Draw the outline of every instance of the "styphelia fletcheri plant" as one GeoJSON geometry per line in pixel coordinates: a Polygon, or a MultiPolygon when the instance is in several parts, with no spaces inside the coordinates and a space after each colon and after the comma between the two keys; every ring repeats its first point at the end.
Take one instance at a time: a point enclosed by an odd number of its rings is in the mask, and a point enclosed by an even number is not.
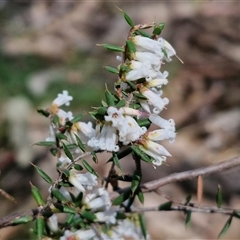
{"type": "Polygon", "coordinates": [[[47,110],[37,110],[50,119],[50,133],[46,140],[36,144],[50,147],[52,153],[58,160],[56,165],[59,176],[54,182],[43,170],[35,166],[40,175],[50,184],[48,200],[44,201],[38,189],[32,185],[32,191],[42,213],[37,216],[36,225],[36,232],[39,238],[46,236],[63,240],[82,239],[123,239],[128,236],[137,239],[147,239],[149,236],[147,232],[142,214],[135,213],[132,205],[136,196],[143,203],[144,197],[140,187],[141,181],[141,161],[147,162],[155,168],[163,164],[171,155],[161,143],[165,139],[174,142],[176,136],[174,119],[163,119],[160,114],[169,102],[168,98],[163,96],[163,86],[167,85],[168,72],[160,70],[162,65],[171,61],[172,57],[176,55],[174,48],[164,39],[160,35],[164,25],[155,23],[135,25],[127,14],[123,12],[125,18],[131,28],[124,46],[120,47],[108,44],[98,44],[108,49],[123,54],[116,58],[121,62],[117,68],[105,67],[109,72],[116,74],[115,92],[111,93],[106,87],[105,98],[98,107],[94,107],[89,113],[92,118],[91,122],[85,122],[81,121],[83,114],[74,117],[72,112],[63,110],[61,106],[69,106],[73,99],[66,90],[59,94],[47,110]],[[92,155],[93,160],[97,162],[97,153],[105,151],[112,153],[112,158],[105,160],[113,164],[107,177],[101,179],[91,166],[91,162],[83,159],[88,155],[92,155]],[[133,174],[124,176],[120,160],[130,154],[137,167],[133,174]],[[120,191],[117,180],[123,180],[131,182],[131,188],[112,200],[110,196],[108,185],[111,184],[114,191],[120,191]],[[151,124],[155,126],[155,130],[148,130],[151,124]],[[65,217],[59,217],[59,213],[65,213],[65,217]]]}

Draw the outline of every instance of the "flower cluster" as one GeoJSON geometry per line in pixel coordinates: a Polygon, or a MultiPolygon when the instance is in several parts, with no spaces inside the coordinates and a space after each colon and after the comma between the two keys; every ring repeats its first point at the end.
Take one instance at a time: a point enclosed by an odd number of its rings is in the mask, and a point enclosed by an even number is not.
{"type": "MultiPolygon", "coordinates": [[[[115,92],[111,93],[107,88],[105,92],[105,98],[99,107],[95,107],[89,114],[93,120],[86,123],[82,119],[82,115],[73,116],[73,112],[67,112],[62,108],[64,104],[68,107],[73,98],[65,90],[55,98],[48,109],[39,111],[51,119],[50,136],[39,145],[51,146],[51,153],[58,157],[57,169],[59,173],[59,178],[50,188],[50,197],[53,201],[49,204],[52,216],[47,219],[49,229],[63,240],[78,239],[121,239],[130,237],[136,239],[147,239],[148,235],[143,226],[143,222],[140,215],[134,213],[124,214],[124,210],[131,212],[131,206],[136,195],[142,203],[143,199],[141,188],[141,160],[149,162],[153,167],[160,166],[171,155],[168,151],[160,142],[168,139],[172,144],[176,136],[174,119],[165,119],[159,116],[169,103],[169,99],[163,96],[163,87],[168,84],[168,72],[161,70],[163,65],[170,60],[176,53],[172,46],[165,40],[159,36],[161,26],[153,23],[148,25],[139,25],[132,27],[124,47],[118,47],[110,45],[103,46],[123,53],[122,57],[117,57],[122,61],[117,69],[107,68],[118,74],[118,80],[115,84],[115,92]],[[113,167],[107,178],[102,179],[106,187],[99,186],[97,174],[91,166],[83,157],[87,152],[92,155],[94,160],[98,152],[103,151],[111,152],[113,157],[109,160],[122,171],[119,159],[131,153],[136,165],[136,170],[130,178],[131,183],[130,190],[124,193],[112,204],[107,187],[110,182],[114,190],[118,189],[118,185],[113,183],[125,178],[118,174],[113,167]],[[63,224],[59,224],[58,212],[70,214],[63,224]],[[154,27],[153,35],[143,34],[142,29],[154,27]],[[151,124],[155,126],[155,130],[149,130],[151,124]]],[[[46,181],[52,183],[45,174],[40,173],[46,181]]]]}
{"type": "MultiPolygon", "coordinates": [[[[59,191],[69,204],[79,198],[77,210],[73,216],[72,221],[81,222],[82,226],[80,230],[74,226],[70,229],[65,230],[60,238],[61,240],[78,239],[86,240],[91,239],[108,239],[106,240],[124,239],[124,237],[131,237],[134,239],[143,239],[143,237],[138,219],[135,217],[121,219],[117,216],[120,208],[116,206],[112,206],[109,195],[109,192],[104,188],[98,186],[97,177],[94,175],[88,172],[84,174],[78,173],[71,169],[70,173],[69,182],[73,185],[71,188],[61,187],[59,191]],[[98,229],[97,231],[85,224],[89,221],[90,218],[95,225],[100,224],[108,226],[105,230],[104,227],[98,229]]],[[[58,213],[54,213],[51,217],[48,218],[47,224],[52,233],[58,232],[59,226],[59,220],[58,213]]],[[[53,212],[59,212],[53,204],[51,208],[53,212]]],[[[50,188],[49,192],[53,192],[53,188],[50,188]]]]}

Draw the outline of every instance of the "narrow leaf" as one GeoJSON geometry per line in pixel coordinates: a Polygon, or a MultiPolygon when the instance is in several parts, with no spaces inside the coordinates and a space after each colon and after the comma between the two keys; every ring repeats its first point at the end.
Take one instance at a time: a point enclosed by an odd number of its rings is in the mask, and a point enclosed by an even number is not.
{"type": "Polygon", "coordinates": [[[131,191],[125,191],[125,192],[120,194],[117,198],[114,199],[112,204],[115,205],[120,205],[121,204],[130,197],[131,191]]]}
{"type": "Polygon", "coordinates": [[[125,19],[128,24],[133,28],[134,27],[134,23],[132,19],[123,11],[121,9],[121,13],[122,12],[125,19]]]}
{"type": "Polygon", "coordinates": [[[26,216],[19,217],[13,220],[12,222],[14,225],[23,224],[33,221],[33,216],[26,215],[26,216]]]}
{"type": "Polygon", "coordinates": [[[116,104],[116,108],[120,108],[125,106],[126,104],[126,100],[123,99],[121,100],[116,104]]]}
{"type": "Polygon", "coordinates": [[[97,46],[101,46],[109,50],[117,52],[124,52],[124,48],[122,47],[109,44],[97,44],[97,46]]]}
{"type": "Polygon", "coordinates": [[[142,191],[140,189],[137,194],[139,200],[143,205],[144,201],[144,195],[142,191]]]}
{"type": "Polygon", "coordinates": [[[160,24],[154,27],[153,34],[156,35],[160,35],[165,26],[165,23],[160,23],[160,24]]]}
{"type": "Polygon", "coordinates": [[[53,182],[51,178],[40,168],[32,163],[31,162],[32,166],[34,166],[37,171],[40,175],[47,183],[52,184],[53,182]]]}
{"type": "Polygon", "coordinates": [[[158,208],[159,211],[166,211],[171,210],[172,203],[173,202],[169,201],[168,202],[161,204],[158,208]]]}
{"type": "Polygon", "coordinates": [[[141,119],[137,121],[138,125],[141,127],[146,127],[148,130],[149,126],[150,128],[151,122],[148,118],[146,119],[141,119]]]}
{"type": "Polygon", "coordinates": [[[80,139],[77,134],[74,134],[76,138],[77,142],[78,145],[80,149],[84,152],[86,151],[86,149],[84,145],[80,139]]]}
{"type": "Polygon", "coordinates": [[[222,205],[222,192],[221,187],[222,186],[218,185],[218,191],[217,189],[216,200],[217,206],[219,209],[222,205]]]}
{"type": "Polygon", "coordinates": [[[36,230],[37,236],[39,240],[43,239],[43,234],[45,226],[45,222],[43,217],[39,216],[41,217],[37,217],[36,222],[36,230]]]}
{"type": "Polygon", "coordinates": [[[152,162],[151,158],[147,156],[144,152],[139,149],[139,147],[132,145],[134,146],[131,146],[132,149],[137,155],[141,157],[141,161],[142,160],[146,162],[151,163],[152,162]]]}
{"type": "Polygon", "coordinates": [[[133,95],[138,98],[142,100],[147,100],[149,99],[142,94],[138,92],[134,92],[133,95]]]}
{"type": "Polygon", "coordinates": [[[81,212],[81,216],[88,220],[92,222],[97,218],[95,214],[89,211],[84,210],[86,211],[81,212]]]}
{"type": "Polygon", "coordinates": [[[146,37],[150,38],[151,36],[152,35],[142,30],[137,30],[136,32],[140,35],[144,37],[146,37]]]}
{"type": "Polygon", "coordinates": [[[39,207],[40,206],[41,206],[45,205],[45,201],[44,201],[42,196],[38,188],[35,186],[30,182],[31,190],[33,196],[35,200],[39,207]]]}
{"type": "Polygon", "coordinates": [[[133,177],[132,184],[131,182],[131,187],[132,193],[136,193],[135,192],[138,188],[141,182],[141,173],[139,171],[135,171],[133,177]]]}
{"type": "Polygon", "coordinates": [[[98,177],[98,175],[92,167],[83,159],[82,162],[86,170],[92,174],[98,177]]]}
{"type": "Polygon", "coordinates": [[[222,229],[218,236],[218,238],[221,238],[228,230],[231,224],[232,220],[232,216],[230,216],[222,229]]]}
{"type": "Polygon", "coordinates": [[[48,146],[48,147],[56,145],[56,142],[52,141],[42,141],[44,142],[39,142],[34,144],[34,145],[43,146],[48,146]]]}
{"type": "Polygon", "coordinates": [[[146,224],[144,218],[142,214],[137,215],[139,216],[139,220],[142,233],[144,237],[144,239],[147,239],[147,233],[146,224]]]}
{"type": "Polygon", "coordinates": [[[92,160],[96,163],[98,163],[98,159],[97,154],[93,151],[91,152],[92,158],[92,160]]]}
{"type": "Polygon", "coordinates": [[[65,224],[69,225],[73,222],[75,215],[75,213],[70,213],[67,218],[65,222],[65,224]]]}
{"type": "Polygon", "coordinates": [[[72,123],[78,122],[83,118],[84,114],[79,114],[77,115],[72,119],[71,120],[72,123]]]}
{"type": "Polygon", "coordinates": [[[187,211],[186,215],[185,226],[188,227],[190,226],[191,220],[191,216],[192,212],[191,211],[187,211]]]}
{"type": "Polygon", "coordinates": [[[67,136],[61,133],[57,133],[56,136],[57,139],[62,140],[67,140],[67,136]]]}
{"type": "Polygon", "coordinates": [[[116,166],[122,171],[122,168],[119,161],[118,157],[116,153],[113,153],[113,161],[116,166]]]}
{"type": "Polygon", "coordinates": [[[46,117],[49,117],[50,113],[48,111],[41,109],[37,109],[37,112],[41,114],[46,117]]]}
{"type": "Polygon", "coordinates": [[[108,66],[104,66],[105,69],[109,72],[115,74],[119,74],[119,70],[115,68],[108,66]]]}
{"type": "Polygon", "coordinates": [[[57,189],[53,189],[51,192],[52,195],[58,200],[64,203],[68,201],[67,200],[65,196],[57,189]]]}
{"type": "Polygon", "coordinates": [[[76,214],[77,213],[76,209],[73,208],[68,206],[64,206],[63,208],[63,212],[66,213],[76,214]]]}
{"type": "Polygon", "coordinates": [[[136,52],[136,48],[134,43],[132,41],[128,40],[127,39],[126,43],[128,50],[130,53],[135,53],[136,52]]]}
{"type": "Polygon", "coordinates": [[[79,171],[83,170],[83,167],[79,164],[74,164],[74,169],[78,170],[79,171]]]}
{"type": "Polygon", "coordinates": [[[184,204],[184,205],[188,205],[191,200],[192,196],[190,195],[189,194],[186,198],[186,200],[184,204]]]}
{"type": "Polygon", "coordinates": [[[73,161],[73,157],[67,146],[63,143],[62,142],[64,152],[69,159],[73,161]]]}
{"type": "Polygon", "coordinates": [[[105,95],[106,101],[109,107],[110,106],[114,106],[115,105],[114,100],[115,102],[115,99],[114,95],[107,90],[105,90],[105,95]]]}

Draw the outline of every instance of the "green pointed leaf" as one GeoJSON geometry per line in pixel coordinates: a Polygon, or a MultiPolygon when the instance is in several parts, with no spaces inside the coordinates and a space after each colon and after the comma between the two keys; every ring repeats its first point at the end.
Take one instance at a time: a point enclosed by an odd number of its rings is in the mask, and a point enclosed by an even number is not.
{"type": "Polygon", "coordinates": [[[116,153],[113,153],[113,161],[116,166],[122,171],[122,168],[119,162],[119,161],[118,157],[116,153]]]}
{"type": "Polygon", "coordinates": [[[73,221],[75,216],[75,213],[70,213],[67,218],[65,222],[66,225],[70,225],[73,221]]]}
{"type": "Polygon", "coordinates": [[[122,219],[126,219],[126,214],[122,212],[117,212],[116,215],[116,219],[120,219],[118,220],[122,219]]]}
{"type": "Polygon", "coordinates": [[[148,33],[142,30],[137,30],[136,32],[140,35],[144,37],[146,37],[151,38],[151,34],[148,33]]]}
{"type": "Polygon", "coordinates": [[[73,208],[68,206],[64,206],[63,208],[63,212],[66,213],[76,214],[77,212],[77,210],[73,208]]]}
{"type": "Polygon", "coordinates": [[[126,83],[133,89],[131,90],[136,90],[137,89],[136,84],[135,84],[131,81],[126,81],[126,83]]]}
{"type": "Polygon", "coordinates": [[[30,182],[31,190],[33,196],[35,200],[39,207],[40,206],[44,206],[45,204],[45,202],[38,188],[35,186],[30,182]]]}
{"type": "Polygon", "coordinates": [[[124,18],[129,25],[130,26],[133,28],[135,24],[134,23],[133,21],[124,11],[120,10],[123,14],[124,18]]]}
{"type": "Polygon", "coordinates": [[[61,133],[57,133],[56,136],[57,139],[62,140],[67,140],[67,136],[61,133]]]}
{"type": "Polygon", "coordinates": [[[108,66],[104,66],[105,69],[109,72],[115,74],[119,74],[119,70],[115,68],[108,66]]]}
{"type": "Polygon", "coordinates": [[[42,169],[35,165],[31,163],[32,165],[37,171],[40,175],[47,183],[51,184],[54,182],[52,180],[42,169]]]}
{"type": "Polygon", "coordinates": [[[192,212],[191,211],[187,211],[186,215],[185,226],[188,227],[190,226],[191,220],[191,216],[192,212]]]}
{"type": "Polygon", "coordinates": [[[186,200],[184,204],[184,205],[188,205],[190,203],[192,196],[190,195],[189,194],[186,198],[186,200]]]}
{"type": "Polygon", "coordinates": [[[98,175],[92,167],[83,159],[82,162],[86,170],[90,173],[98,177],[98,175]]]}
{"type": "Polygon", "coordinates": [[[127,40],[126,43],[128,51],[129,52],[131,53],[135,53],[136,52],[136,48],[134,43],[130,40],[127,40]]]}
{"type": "Polygon", "coordinates": [[[107,107],[100,107],[97,109],[97,113],[101,115],[105,115],[107,112],[107,107]]]}
{"type": "Polygon", "coordinates": [[[36,222],[36,231],[37,237],[39,240],[43,239],[43,235],[45,226],[45,222],[43,217],[42,216],[38,216],[40,217],[37,217],[36,222]]]}
{"type": "Polygon", "coordinates": [[[173,202],[169,201],[167,202],[166,202],[160,205],[158,208],[159,211],[166,211],[171,210],[172,203],[173,202]]]}
{"type": "Polygon", "coordinates": [[[126,101],[123,99],[121,100],[116,104],[116,108],[120,108],[125,106],[126,105],[126,101]]]}
{"type": "Polygon", "coordinates": [[[216,200],[217,206],[219,209],[222,205],[222,192],[221,187],[222,186],[218,185],[218,191],[217,189],[216,200]]]}
{"type": "Polygon", "coordinates": [[[43,146],[47,146],[48,147],[56,145],[56,142],[52,141],[45,141],[41,142],[38,142],[33,145],[43,146]]]}
{"type": "Polygon", "coordinates": [[[97,46],[101,46],[109,50],[117,52],[124,52],[124,48],[122,47],[109,44],[97,44],[97,46]]]}
{"type": "Polygon", "coordinates": [[[25,215],[27,216],[18,217],[12,221],[13,225],[23,224],[33,221],[33,216],[25,215]]]}
{"type": "Polygon", "coordinates": [[[146,162],[151,163],[152,161],[153,160],[144,153],[144,152],[139,149],[139,147],[132,145],[131,147],[134,152],[139,156],[142,158],[140,159],[146,162]]]}
{"type": "Polygon", "coordinates": [[[53,156],[57,156],[58,152],[57,148],[50,148],[50,151],[53,156]]]}
{"type": "Polygon", "coordinates": [[[146,224],[144,219],[143,214],[139,214],[138,217],[139,215],[139,220],[142,233],[144,237],[144,239],[147,239],[147,231],[146,224]]]}
{"type": "Polygon", "coordinates": [[[132,193],[136,193],[135,192],[138,188],[140,186],[141,180],[141,175],[140,171],[137,171],[137,169],[134,173],[132,181],[131,186],[132,193]]]}
{"type": "Polygon", "coordinates": [[[131,191],[129,190],[127,191],[126,191],[123,193],[122,193],[117,197],[113,200],[112,204],[114,205],[118,205],[122,204],[125,200],[129,199],[130,195],[131,195],[131,191]]]}
{"type": "Polygon", "coordinates": [[[78,170],[79,171],[83,170],[83,167],[79,164],[74,164],[74,169],[78,170]]]}
{"type": "Polygon", "coordinates": [[[141,119],[137,121],[138,125],[141,127],[146,127],[148,130],[149,126],[150,128],[151,122],[148,118],[146,119],[141,119]]]}
{"type": "Polygon", "coordinates": [[[78,145],[80,149],[84,152],[86,151],[86,149],[84,145],[80,139],[77,134],[74,134],[76,138],[77,142],[78,145]]]}
{"type": "Polygon", "coordinates": [[[98,159],[97,154],[93,151],[91,152],[92,158],[92,160],[96,163],[98,163],[98,159]]]}
{"type": "Polygon", "coordinates": [[[105,95],[106,101],[109,107],[110,106],[115,106],[115,102],[114,101],[116,100],[114,95],[107,90],[105,90],[105,95]]]}
{"type": "Polygon", "coordinates": [[[140,189],[137,194],[139,200],[143,205],[144,201],[144,195],[142,191],[140,189]]]}
{"type": "Polygon", "coordinates": [[[58,200],[64,203],[68,202],[68,201],[64,195],[57,189],[53,189],[51,192],[52,195],[58,200]]]}
{"type": "Polygon", "coordinates": [[[37,109],[37,112],[41,114],[46,117],[49,117],[50,113],[48,111],[41,109],[37,109]]]}
{"type": "Polygon", "coordinates": [[[233,212],[233,216],[239,219],[240,219],[240,211],[234,210],[233,212]]]}
{"type": "Polygon", "coordinates": [[[81,216],[88,220],[92,222],[97,218],[95,214],[89,211],[83,210],[85,211],[81,212],[81,216]]]}
{"type": "Polygon", "coordinates": [[[52,121],[55,125],[59,125],[60,121],[59,117],[56,113],[53,117],[52,121]]]}
{"type": "Polygon", "coordinates": [[[221,238],[228,230],[231,224],[232,220],[232,216],[230,216],[222,229],[218,236],[218,238],[221,238]]]}
{"type": "Polygon", "coordinates": [[[73,123],[78,122],[83,118],[84,114],[79,114],[75,116],[71,121],[73,123]]]}
{"type": "Polygon", "coordinates": [[[133,95],[138,98],[142,100],[147,100],[149,99],[142,94],[138,92],[134,92],[133,95]]]}
{"type": "Polygon", "coordinates": [[[165,23],[160,23],[160,24],[155,26],[153,32],[154,35],[160,35],[165,26],[165,23]]]}
{"type": "Polygon", "coordinates": [[[63,143],[62,142],[64,152],[69,159],[73,161],[73,157],[70,151],[69,152],[69,148],[63,143]]]}

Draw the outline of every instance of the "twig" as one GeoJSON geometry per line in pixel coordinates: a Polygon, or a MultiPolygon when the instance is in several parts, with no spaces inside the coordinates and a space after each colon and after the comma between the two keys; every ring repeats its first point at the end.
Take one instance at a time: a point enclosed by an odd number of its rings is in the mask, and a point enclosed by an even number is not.
{"type": "MultiPolygon", "coordinates": [[[[143,192],[149,192],[154,191],[159,188],[170,183],[186,180],[192,179],[197,177],[200,176],[204,176],[208,175],[225,170],[235,167],[240,165],[240,157],[236,157],[210,166],[182,172],[171,174],[165,177],[145,183],[145,184],[141,185],[142,191],[143,192]]],[[[128,188],[124,188],[120,190],[117,192],[112,192],[110,197],[113,201],[118,195],[119,194],[129,190],[129,186],[128,188]]]]}

